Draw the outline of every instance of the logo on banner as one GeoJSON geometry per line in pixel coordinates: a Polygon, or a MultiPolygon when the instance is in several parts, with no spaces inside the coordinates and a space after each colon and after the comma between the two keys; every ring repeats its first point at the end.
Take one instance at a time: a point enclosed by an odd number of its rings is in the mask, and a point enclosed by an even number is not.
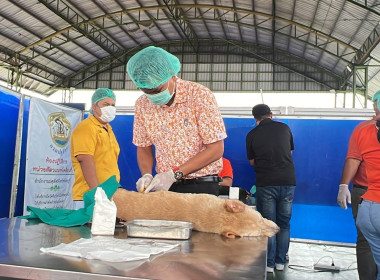
{"type": "Polygon", "coordinates": [[[48,115],[48,122],[50,129],[50,135],[52,140],[55,145],[61,148],[65,147],[68,143],[70,138],[71,132],[72,127],[70,122],[68,121],[64,112],[58,112],[48,115]]]}

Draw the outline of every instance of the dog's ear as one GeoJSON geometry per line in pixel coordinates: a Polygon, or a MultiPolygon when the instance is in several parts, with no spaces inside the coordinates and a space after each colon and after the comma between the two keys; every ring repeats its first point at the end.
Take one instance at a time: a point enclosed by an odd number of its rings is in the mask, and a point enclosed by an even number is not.
{"type": "Polygon", "coordinates": [[[226,211],[234,213],[243,212],[245,208],[245,205],[241,202],[237,200],[225,200],[224,207],[226,210],[226,211]]]}
{"type": "Polygon", "coordinates": [[[231,231],[225,231],[220,234],[223,236],[224,236],[229,239],[233,239],[238,236],[239,236],[239,235],[231,231]]]}

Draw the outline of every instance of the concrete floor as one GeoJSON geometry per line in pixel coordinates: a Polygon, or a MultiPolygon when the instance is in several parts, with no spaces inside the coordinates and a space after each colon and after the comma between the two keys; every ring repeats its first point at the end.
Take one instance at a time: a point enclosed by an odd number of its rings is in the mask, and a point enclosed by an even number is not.
{"type": "Polygon", "coordinates": [[[315,244],[307,243],[307,240],[292,240],[290,244],[289,253],[289,262],[286,263],[284,271],[274,271],[274,273],[267,273],[267,280],[301,280],[305,279],[312,280],[359,280],[357,269],[355,247],[351,244],[342,244],[348,246],[337,246],[330,244],[326,245],[317,243],[315,244]],[[320,272],[314,270],[314,263],[330,265],[333,260],[335,266],[339,266],[341,270],[338,272],[320,272]]]}

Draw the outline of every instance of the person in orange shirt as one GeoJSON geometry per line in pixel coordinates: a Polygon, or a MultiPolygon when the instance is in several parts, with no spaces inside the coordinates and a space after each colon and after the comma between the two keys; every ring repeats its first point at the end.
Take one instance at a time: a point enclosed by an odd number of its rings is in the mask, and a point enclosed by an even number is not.
{"type": "Polygon", "coordinates": [[[229,160],[223,157],[222,159],[223,161],[223,168],[221,172],[217,175],[223,180],[219,183],[221,186],[230,187],[231,187],[233,183],[233,170],[231,164],[229,160]]]}
{"type": "Polygon", "coordinates": [[[133,131],[133,142],[137,147],[137,161],[142,176],[136,183],[137,190],[145,192],[163,190],[186,193],[206,193],[219,195],[219,179],[217,175],[222,169],[222,157],[224,150],[224,140],[227,136],[223,120],[218,106],[214,96],[208,88],[195,82],[183,80],[177,76],[182,64],[177,57],[161,48],[150,46],[140,51],[131,57],[127,64],[127,71],[132,81],[144,94],[136,100],[133,131]],[[157,174],[153,178],[152,172],[155,159],[157,174]],[[155,149],[153,154],[153,145],[155,149]]]}
{"type": "MultiPolygon", "coordinates": [[[[356,223],[358,210],[361,200],[361,196],[366,193],[368,184],[366,172],[366,166],[362,156],[358,148],[358,144],[354,136],[357,132],[356,131],[368,125],[375,125],[375,120],[368,120],[361,123],[356,126],[349,141],[347,153],[342,173],[337,200],[338,203],[343,209],[347,210],[347,203],[351,203],[352,208],[351,208],[354,219],[356,223]],[[348,187],[351,181],[353,185],[351,194],[348,187]]],[[[371,249],[366,239],[358,227],[357,228],[356,252],[357,264],[357,268],[360,280],[375,280],[377,273],[377,267],[373,257],[371,249]]],[[[379,92],[373,96],[375,97],[380,96],[380,92],[379,92]]]]}
{"type": "Polygon", "coordinates": [[[74,204],[75,209],[83,208],[83,194],[109,178],[110,176],[115,175],[118,181],[120,180],[120,173],[118,165],[118,158],[120,149],[114,133],[109,123],[115,118],[116,113],[115,102],[116,98],[112,90],[105,88],[98,88],[94,93],[92,97],[92,107],[90,111],[91,115],[86,119],[80,122],[72,132],[70,150],[75,179],[72,189],[74,204]]]}
{"type": "MultiPolygon", "coordinates": [[[[380,122],[375,120],[380,114],[379,102],[380,96],[380,91],[373,96],[374,108],[376,115],[373,120],[361,124],[356,127],[351,136],[349,145],[355,145],[355,150],[358,156],[350,158],[349,162],[346,160],[341,182],[339,186],[338,201],[339,205],[345,209],[347,208],[347,202],[351,204],[351,195],[348,189],[348,184],[358,172],[360,166],[365,165],[367,180],[367,191],[364,190],[358,202],[358,210],[356,220],[356,225],[358,229],[363,235],[368,242],[372,252],[373,257],[377,267],[377,274],[376,279],[380,280],[380,215],[378,214],[380,211],[380,173],[379,169],[380,163],[380,134],[379,130],[380,122]]],[[[361,263],[362,254],[357,254],[358,264],[361,263]]],[[[367,275],[367,279],[375,279],[373,274],[372,276],[367,275]]],[[[362,273],[359,278],[362,279],[362,273]]]]}

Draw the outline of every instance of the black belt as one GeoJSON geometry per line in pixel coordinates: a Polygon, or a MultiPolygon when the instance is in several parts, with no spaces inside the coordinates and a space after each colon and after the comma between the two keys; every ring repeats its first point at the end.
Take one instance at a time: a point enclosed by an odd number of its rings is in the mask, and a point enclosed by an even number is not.
{"type": "Polygon", "coordinates": [[[362,189],[367,190],[368,188],[369,187],[354,184],[353,187],[362,189]]]}
{"type": "Polygon", "coordinates": [[[189,179],[183,179],[173,184],[196,184],[200,183],[211,182],[218,183],[222,181],[222,179],[216,175],[210,175],[206,176],[189,179]]]}

